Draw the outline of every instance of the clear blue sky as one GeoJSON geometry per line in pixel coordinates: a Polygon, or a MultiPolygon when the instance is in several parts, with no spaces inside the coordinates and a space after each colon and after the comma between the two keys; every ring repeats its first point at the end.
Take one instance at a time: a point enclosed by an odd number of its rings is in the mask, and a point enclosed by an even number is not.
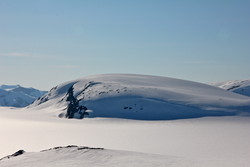
{"type": "Polygon", "coordinates": [[[16,84],[48,90],[53,86],[66,81],[89,75],[107,73],[133,73],[165,76],[203,82],[209,82],[250,78],[250,0],[245,0],[0,0],[0,84],[16,84]]]}

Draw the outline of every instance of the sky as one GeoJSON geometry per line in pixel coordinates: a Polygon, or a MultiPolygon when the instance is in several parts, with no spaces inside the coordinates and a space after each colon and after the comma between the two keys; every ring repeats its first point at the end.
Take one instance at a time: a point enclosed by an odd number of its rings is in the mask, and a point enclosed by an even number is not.
{"type": "Polygon", "coordinates": [[[241,79],[250,79],[250,0],[244,0],[21,0],[0,0],[0,84],[20,84],[27,87],[34,87],[44,90],[48,90],[54,86],[69,80],[91,75],[109,73],[125,73],[155,75],[184,79],[206,83],[212,82],[241,79]]]}

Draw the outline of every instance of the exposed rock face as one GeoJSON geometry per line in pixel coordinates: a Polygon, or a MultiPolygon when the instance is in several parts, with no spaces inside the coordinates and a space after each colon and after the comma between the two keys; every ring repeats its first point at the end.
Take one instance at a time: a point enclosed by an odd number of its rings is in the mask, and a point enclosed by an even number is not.
{"type": "Polygon", "coordinates": [[[0,159],[0,161],[4,159],[9,159],[9,158],[18,156],[23,154],[26,152],[24,150],[20,150],[11,155],[9,155],[0,159]]]}
{"type": "Polygon", "coordinates": [[[68,91],[66,95],[67,97],[66,101],[70,102],[69,103],[67,107],[66,119],[67,118],[80,118],[80,119],[84,118],[84,115],[87,115],[87,111],[86,113],[87,107],[83,106],[79,106],[79,101],[75,96],[74,98],[73,86],[71,86],[68,91]]]}
{"type": "Polygon", "coordinates": [[[40,151],[43,152],[54,150],[64,149],[71,148],[76,148],[78,150],[85,150],[83,149],[90,150],[104,150],[104,148],[96,148],[83,146],[69,145],[67,146],[60,146],[44,150],[40,151]]]}

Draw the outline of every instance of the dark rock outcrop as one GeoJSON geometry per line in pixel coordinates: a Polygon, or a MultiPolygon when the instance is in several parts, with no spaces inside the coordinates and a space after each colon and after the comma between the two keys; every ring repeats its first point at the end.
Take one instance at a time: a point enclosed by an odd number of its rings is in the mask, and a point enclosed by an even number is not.
{"type": "Polygon", "coordinates": [[[44,150],[40,151],[43,152],[54,150],[64,149],[71,148],[77,148],[77,150],[85,150],[83,149],[90,150],[104,150],[104,148],[96,148],[83,146],[69,145],[67,146],[60,146],[44,150]]]}
{"type": "Polygon", "coordinates": [[[4,159],[9,159],[9,158],[18,156],[23,154],[26,152],[24,150],[20,150],[11,155],[9,155],[0,159],[0,161],[4,159]]]}
{"type": "Polygon", "coordinates": [[[79,106],[79,100],[74,96],[73,87],[72,85],[68,90],[66,97],[67,96],[66,102],[67,100],[69,103],[67,107],[67,109],[66,118],[70,118],[69,119],[78,117],[79,119],[83,119],[85,115],[88,115],[87,111],[86,113],[87,107],[85,106],[79,106]],[[79,116],[76,116],[77,115],[79,116]]]}

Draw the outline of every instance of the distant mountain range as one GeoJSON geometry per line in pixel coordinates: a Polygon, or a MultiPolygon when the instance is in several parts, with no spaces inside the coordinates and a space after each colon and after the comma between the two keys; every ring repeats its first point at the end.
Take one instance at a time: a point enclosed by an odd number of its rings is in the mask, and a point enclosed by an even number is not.
{"type": "Polygon", "coordinates": [[[0,106],[5,106],[20,107],[24,107],[30,105],[34,100],[48,92],[46,91],[42,91],[32,88],[26,88],[19,85],[0,85],[0,106]]]}
{"type": "Polygon", "coordinates": [[[216,86],[223,89],[237,93],[242,95],[249,96],[250,96],[250,79],[248,80],[238,80],[223,82],[215,83],[211,83],[211,85],[216,86]]]}

